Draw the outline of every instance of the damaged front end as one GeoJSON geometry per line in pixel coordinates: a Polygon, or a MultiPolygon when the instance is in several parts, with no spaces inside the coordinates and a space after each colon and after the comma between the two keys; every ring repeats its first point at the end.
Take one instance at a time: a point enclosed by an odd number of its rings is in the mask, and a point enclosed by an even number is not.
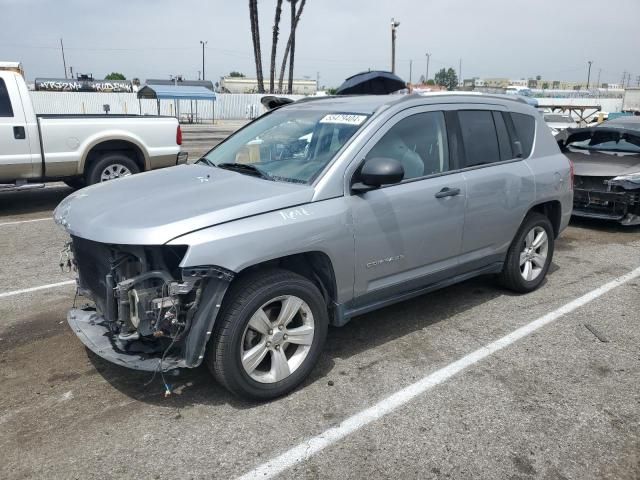
{"type": "Polygon", "coordinates": [[[178,265],[186,252],[186,246],[136,246],[104,244],[72,236],[73,263],[78,272],[78,293],[94,302],[94,306],[71,310],[68,315],[68,323],[81,341],[96,354],[114,363],[134,369],[150,371],[197,367],[202,362],[206,346],[225,292],[234,275],[228,270],[213,266],[182,268],[178,265]]]}
{"type": "Polygon", "coordinates": [[[580,176],[576,175],[574,181],[574,205],[573,214],[577,216],[617,221],[624,226],[640,225],[640,174],[614,177],[580,176]]]}

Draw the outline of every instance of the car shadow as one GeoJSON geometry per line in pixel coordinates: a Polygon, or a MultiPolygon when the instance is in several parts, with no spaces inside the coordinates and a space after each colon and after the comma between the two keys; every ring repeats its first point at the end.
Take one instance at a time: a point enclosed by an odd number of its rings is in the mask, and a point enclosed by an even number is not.
{"type": "Polygon", "coordinates": [[[20,215],[38,213],[42,213],[49,216],[53,210],[63,199],[75,190],[63,184],[57,184],[54,186],[48,186],[44,188],[31,190],[8,192],[0,192],[0,215],[4,216],[11,215],[20,215]]]}
{"type": "MultiPolygon", "coordinates": [[[[486,275],[447,288],[384,308],[355,318],[343,327],[330,327],[325,348],[316,367],[299,388],[300,389],[315,383],[328,381],[328,377],[335,367],[336,359],[344,360],[434,325],[441,321],[499,297],[517,295],[498,286],[494,276],[486,275]]],[[[240,400],[231,394],[222,386],[215,382],[205,365],[192,369],[184,369],[176,376],[165,374],[164,379],[171,387],[173,393],[165,398],[163,380],[158,372],[154,378],[152,372],[137,372],[112,364],[87,350],[89,358],[100,375],[112,386],[131,398],[150,404],[170,408],[182,408],[195,405],[229,405],[236,409],[250,409],[263,403],[240,400]]],[[[553,274],[558,268],[553,263],[548,275],[553,274]]]]}
{"type": "Polygon", "coordinates": [[[578,228],[585,228],[610,233],[623,233],[628,234],[640,232],[640,225],[624,226],[616,221],[572,216],[570,222],[570,226],[578,228]]]}

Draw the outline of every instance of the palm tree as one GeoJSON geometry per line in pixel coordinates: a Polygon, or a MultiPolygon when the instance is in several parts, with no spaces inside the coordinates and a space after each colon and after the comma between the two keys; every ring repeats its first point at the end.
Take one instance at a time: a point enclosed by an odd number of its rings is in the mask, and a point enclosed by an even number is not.
{"type": "Polygon", "coordinates": [[[293,64],[295,49],[295,34],[306,0],[300,0],[300,6],[296,11],[296,4],[298,0],[288,0],[291,4],[291,28],[289,38],[286,46],[279,77],[278,90],[282,92],[283,86],[284,76],[287,64],[288,57],[290,62],[289,69],[288,93],[292,93],[293,81],[293,64]]]}
{"type": "Polygon", "coordinates": [[[275,79],[276,59],[277,47],[279,32],[279,26],[282,10],[282,0],[277,0],[274,23],[273,30],[272,43],[271,54],[270,73],[270,77],[269,92],[274,94],[275,84],[275,79]]]}
{"type": "Polygon", "coordinates": [[[256,73],[259,93],[264,93],[264,82],[262,64],[260,40],[258,18],[258,9],[257,0],[249,0],[249,6],[251,27],[252,39],[254,50],[254,56],[256,67],[256,73]]]}

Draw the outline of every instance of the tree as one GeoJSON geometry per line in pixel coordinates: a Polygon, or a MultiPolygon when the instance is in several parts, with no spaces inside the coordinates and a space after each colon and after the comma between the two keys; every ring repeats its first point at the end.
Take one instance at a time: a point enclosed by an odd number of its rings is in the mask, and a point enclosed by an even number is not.
{"type": "Polygon", "coordinates": [[[279,34],[279,26],[282,10],[282,0],[277,0],[274,22],[272,40],[271,54],[270,71],[270,75],[269,92],[274,94],[275,88],[275,78],[276,60],[277,46],[279,34]]]}
{"type": "Polygon", "coordinates": [[[449,90],[454,90],[458,84],[458,80],[457,75],[454,69],[450,67],[447,71],[443,68],[438,72],[437,72],[434,78],[437,85],[444,86],[449,90]]]}
{"type": "MultiPolygon", "coordinates": [[[[301,0],[299,8],[295,11],[295,3],[298,0],[288,0],[293,2],[291,10],[292,17],[291,20],[291,28],[289,38],[285,50],[281,67],[278,87],[279,91],[282,91],[283,87],[284,76],[287,64],[288,56],[291,62],[293,61],[295,46],[294,48],[295,34],[306,0],[301,0]]],[[[292,91],[293,67],[290,63],[289,68],[289,77],[290,81],[288,90],[292,91]]]]}
{"type": "Polygon", "coordinates": [[[242,78],[246,75],[238,71],[232,71],[229,73],[229,77],[238,78],[242,78]]]}
{"type": "Polygon", "coordinates": [[[436,85],[435,81],[432,79],[428,79],[430,80],[427,80],[426,84],[430,86],[432,86],[436,85]]]}
{"type": "Polygon", "coordinates": [[[542,87],[542,89],[548,89],[549,87],[549,86],[548,82],[543,82],[542,87]]]}
{"type": "Polygon", "coordinates": [[[536,78],[537,81],[539,81],[543,78],[539,75],[537,75],[536,78]]]}
{"type": "Polygon", "coordinates": [[[258,9],[257,0],[249,0],[249,6],[251,29],[254,52],[254,57],[256,68],[256,74],[259,93],[264,93],[264,82],[262,65],[262,61],[260,40],[258,18],[258,9]]]}
{"type": "Polygon", "coordinates": [[[121,73],[117,72],[113,72],[105,76],[105,80],[126,80],[126,77],[121,73]]]}
{"type": "Polygon", "coordinates": [[[425,84],[426,82],[425,76],[421,74],[419,82],[421,84],[425,84]]]}

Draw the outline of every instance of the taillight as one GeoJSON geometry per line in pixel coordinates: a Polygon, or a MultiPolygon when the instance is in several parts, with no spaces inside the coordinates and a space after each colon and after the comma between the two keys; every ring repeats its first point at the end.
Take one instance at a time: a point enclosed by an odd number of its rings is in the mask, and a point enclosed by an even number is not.
{"type": "Polygon", "coordinates": [[[180,125],[177,126],[176,135],[176,144],[178,145],[182,145],[182,131],[180,125]]]}
{"type": "Polygon", "coordinates": [[[569,159],[570,167],[570,189],[573,190],[574,184],[574,164],[571,159],[569,159]]]}

